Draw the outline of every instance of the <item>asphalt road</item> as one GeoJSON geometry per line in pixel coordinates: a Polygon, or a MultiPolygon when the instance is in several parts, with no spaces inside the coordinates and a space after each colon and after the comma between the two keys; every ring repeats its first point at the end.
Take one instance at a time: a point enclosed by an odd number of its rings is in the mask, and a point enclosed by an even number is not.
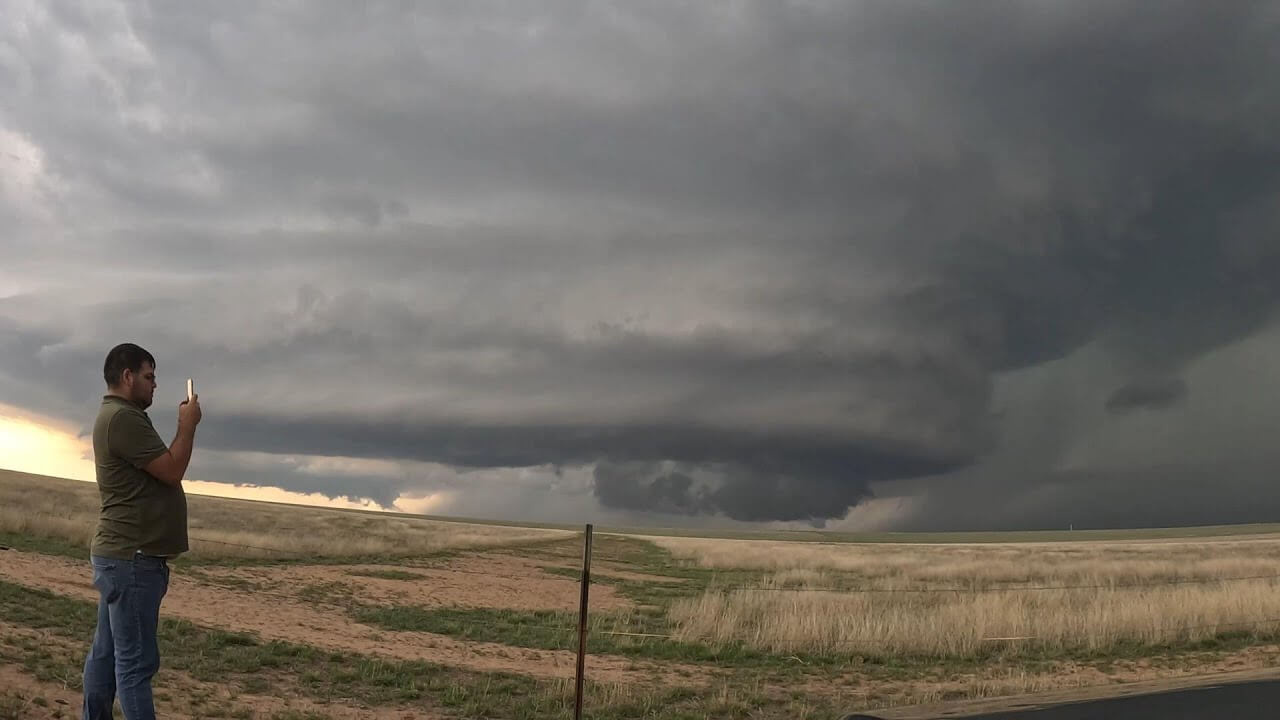
{"type": "Polygon", "coordinates": [[[968,716],[963,720],[1205,720],[1223,718],[1234,720],[1273,720],[1280,717],[1280,680],[1263,681],[1205,686],[1200,688],[1081,702],[1031,710],[1016,710],[978,716],[968,716]]]}

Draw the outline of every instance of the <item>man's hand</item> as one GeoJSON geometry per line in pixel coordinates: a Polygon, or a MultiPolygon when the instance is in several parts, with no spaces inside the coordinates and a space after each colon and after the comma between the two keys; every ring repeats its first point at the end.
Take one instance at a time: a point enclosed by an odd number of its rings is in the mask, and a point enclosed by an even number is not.
{"type": "Polygon", "coordinates": [[[188,427],[194,429],[199,423],[202,417],[202,412],[200,407],[198,394],[194,394],[190,401],[185,400],[180,403],[178,411],[178,422],[179,428],[188,427]]]}

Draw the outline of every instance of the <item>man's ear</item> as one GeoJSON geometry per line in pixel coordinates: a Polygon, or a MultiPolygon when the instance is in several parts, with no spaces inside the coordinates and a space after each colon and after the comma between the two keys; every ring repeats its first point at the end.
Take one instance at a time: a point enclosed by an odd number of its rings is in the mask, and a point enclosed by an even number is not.
{"type": "Polygon", "coordinates": [[[131,385],[134,378],[134,374],[132,370],[128,368],[125,368],[122,373],[120,379],[120,387],[127,387],[131,385]]]}

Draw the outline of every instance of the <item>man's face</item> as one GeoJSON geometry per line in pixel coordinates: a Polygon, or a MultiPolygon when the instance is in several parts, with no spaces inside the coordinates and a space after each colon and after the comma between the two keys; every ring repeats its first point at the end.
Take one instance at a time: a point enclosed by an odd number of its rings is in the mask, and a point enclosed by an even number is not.
{"type": "Polygon", "coordinates": [[[155,390],[157,386],[154,366],[144,361],[140,369],[136,374],[126,370],[124,379],[130,400],[143,409],[148,408],[153,402],[155,390]]]}

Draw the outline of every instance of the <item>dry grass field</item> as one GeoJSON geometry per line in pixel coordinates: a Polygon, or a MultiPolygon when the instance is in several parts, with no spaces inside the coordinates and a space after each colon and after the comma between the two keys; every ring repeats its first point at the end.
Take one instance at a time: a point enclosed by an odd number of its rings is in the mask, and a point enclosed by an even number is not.
{"type": "MultiPolygon", "coordinates": [[[[1280,537],[1248,528],[1249,535],[1187,538],[1200,531],[1117,533],[1093,542],[940,542],[838,543],[597,534],[593,562],[586,715],[592,718],[834,718],[858,710],[891,716],[913,705],[1253,670],[1280,665],[1280,537]]],[[[190,497],[193,551],[176,561],[160,627],[163,668],[155,683],[161,713],[170,718],[260,718],[266,720],[479,718],[561,719],[571,712],[581,536],[571,531],[447,522],[412,517],[190,497]]],[[[92,632],[96,592],[89,583],[86,547],[93,525],[97,490],[89,484],[0,471],[0,561],[0,720],[77,717],[80,667],[92,632]]]]}
{"type": "MultiPolygon", "coordinates": [[[[571,534],[561,530],[456,523],[367,512],[349,512],[191,495],[187,496],[192,555],[202,558],[302,557],[415,557],[444,550],[498,546],[559,539],[571,534]]],[[[49,482],[39,476],[0,471],[0,531],[60,539],[87,547],[95,528],[99,499],[95,484],[79,482],[49,482]]]]}
{"type": "Polygon", "coordinates": [[[1225,539],[1191,541],[1024,544],[886,545],[766,543],[734,540],[660,539],[654,541],[677,558],[708,568],[770,570],[756,589],[712,588],[699,597],[674,603],[671,613],[683,636],[738,640],[775,652],[855,650],[860,653],[976,657],[998,642],[1005,654],[1079,651],[1108,652],[1121,648],[1207,640],[1225,631],[1250,631],[1271,636],[1280,626],[1280,538],[1260,535],[1247,540],[1225,539]]]}

